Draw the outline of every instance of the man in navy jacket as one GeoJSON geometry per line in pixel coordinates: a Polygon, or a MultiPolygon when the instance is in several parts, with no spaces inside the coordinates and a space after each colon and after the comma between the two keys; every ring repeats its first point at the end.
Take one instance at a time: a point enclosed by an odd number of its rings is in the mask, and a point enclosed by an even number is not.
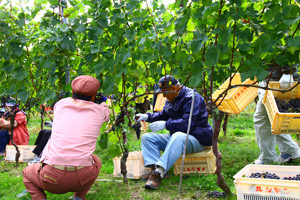
{"type": "MultiPolygon", "coordinates": [[[[145,167],[148,167],[152,169],[148,180],[145,185],[145,188],[150,189],[158,189],[160,185],[162,177],[173,165],[179,157],[183,154],[189,118],[192,102],[193,90],[180,84],[179,81],[172,76],[166,75],[159,80],[159,86],[160,90],[167,99],[165,106],[161,112],[141,114],[137,114],[135,118],[138,121],[146,121],[152,123],[148,126],[152,131],[151,133],[147,133],[142,136],[142,151],[145,167]],[[166,128],[170,134],[158,134],[157,132],[166,128]],[[164,151],[161,157],[160,155],[160,151],[164,151]]],[[[208,122],[208,114],[204,100],[202,96],[196,92],[195,97],[190,130],[190,134],[188,140],[186,152],[187,154],[199,152],[204,150],[204,146],[212,146],[212,129],[208,122]]]]}

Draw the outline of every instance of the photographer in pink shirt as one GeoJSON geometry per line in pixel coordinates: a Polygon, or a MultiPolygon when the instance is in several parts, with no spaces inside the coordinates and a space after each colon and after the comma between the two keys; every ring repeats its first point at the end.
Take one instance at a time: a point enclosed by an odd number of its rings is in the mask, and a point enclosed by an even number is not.
{"type": "Polygon", "coordinates": [[[105,104],[105,100],[99,104],[94,103],[95,97],[100,86],[100,82],[95,78],[90,76],[83,75],[76,78],[72,81],[72,97],[62,99],[55,104],[54,111],[54,118],[51,137],[44,149],[41,159],[41,163],[32,164],[25,168],[23,172],[23,181],[26,188],[33,200],[42,200],[47,198],[44,190],[52,193],[59,194],[70,192],[74,192],[73,200],[78,200],[85,199],[85,196],[98,176],[101,166],[101,162],[98,156],[92,153],[95,151],[97,138],[101,127],[104,122],[108,121],[110,112],[109,107],[105,104]]]}

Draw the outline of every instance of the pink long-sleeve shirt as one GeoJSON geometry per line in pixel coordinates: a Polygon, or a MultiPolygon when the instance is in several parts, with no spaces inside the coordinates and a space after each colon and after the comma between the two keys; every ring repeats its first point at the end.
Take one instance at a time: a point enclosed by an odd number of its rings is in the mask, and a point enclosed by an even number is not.
{"type": "Polygon", "coordinates": [[[51,137],[43,151],[41,160],[44,163],[52,165],[79,166],[88,166],[92,165],[92,155],[95,150],[97,138],[101,127],[104,122],[108,121],[110,112],[109,108],[105,103],[97,104],[91,101],[75,100],[69,97],[61,100],[55,104],[54,111],[54,117],[51,137]]]}

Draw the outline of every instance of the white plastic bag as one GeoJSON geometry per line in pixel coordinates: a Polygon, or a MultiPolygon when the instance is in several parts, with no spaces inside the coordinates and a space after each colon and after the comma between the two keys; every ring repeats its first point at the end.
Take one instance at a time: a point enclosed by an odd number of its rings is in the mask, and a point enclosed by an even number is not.
{"type": "Polygon", "coordinates": [[[280,80],[279,79],[280,87],[283,88],[288,88],[292,86],[294,82],[293,75],[291,74],[283,74],[280,80]]]}

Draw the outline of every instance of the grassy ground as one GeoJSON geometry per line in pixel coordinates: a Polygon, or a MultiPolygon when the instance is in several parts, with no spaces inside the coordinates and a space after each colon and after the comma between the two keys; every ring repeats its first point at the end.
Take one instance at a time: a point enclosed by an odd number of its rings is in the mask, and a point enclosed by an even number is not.
{"type": "MultiPolygon", "coordinates": [[[[103,165],[97,180],[87,195],[87,199],[132,199],[145,200],[162,199],[166,200],[171,199],[209,199],[207,196],[208,191],[222,191],[218,187],[216,183],[217,176],[215,174],[207,175],[192,175],[184,176],[182,183],[181,193],[178,194],[179,176],[173,174],[173,167],[170,171],[170,178],[164,179],[160,189],[156,191],[150,191],[143,188],[145,182],[138,180],[130,180],[128,184],[124,184],[120,181],[123,179],[112,177],[114,167],[111,159],[108,159],[109,155],[106,155],[106,151],[97,146],[96,154],[101,158],[103,165]]],[[[222,172],[228,185],[235,194],[235,189],[233,176],[245,166],[255,160],[259,155],[259,150],[256,144],[255,138],[255,134],[253,126],[253,116],[255,104],[251,104],[239,115],[230,115],[226,137],[221,131],[219,139],[219,149],[223,156],[222,165],[222,172]]],[[[30,198],[29,194],[21,195],[18,199],[17,195],[21,193],[25,188],[22,181],[22,170],[26,167],[26,163],[22,164],[17,168],[15,163],[9,163],[5,161],[0,161],[0,199],[6,200],[17,199],[25,200],[30,198]]],[[[40,120],[39,116],[35,116],[30,119],[28,126],[31,135],[30,144],[34,144],[34,142],[40,129],[40,120]]],[[[53,200],[72,199],[72,193],[58,195],[47,193],[47,198],[53,200]]],[[[131,145],[130,150],[140,150],[140,140],[136,140],[134,136],[129,141],[131,145]]],[[[288,163],[288,165],[300,165],[299,161],[288,163]]],[[[297,140],[296,136],[292,137],[297,140]]],[[[235,197],[230,199],[237,199],[235,197]]]]}

